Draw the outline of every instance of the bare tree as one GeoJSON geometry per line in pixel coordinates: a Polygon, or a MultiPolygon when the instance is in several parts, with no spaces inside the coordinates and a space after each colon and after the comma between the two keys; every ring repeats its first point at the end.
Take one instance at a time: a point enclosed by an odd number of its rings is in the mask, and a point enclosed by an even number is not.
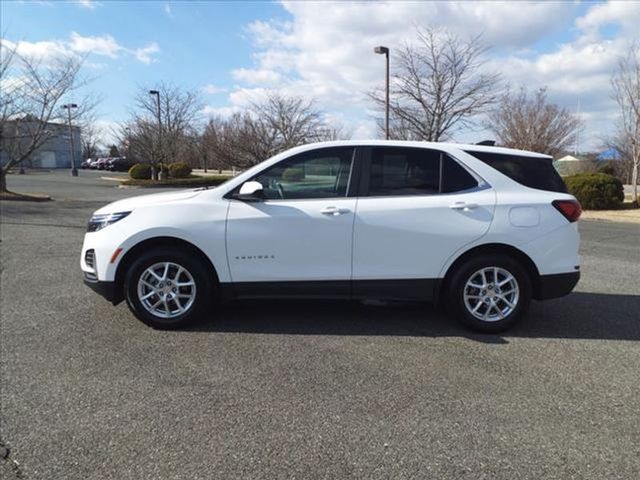
{"type": "Polygon", "coordinates": [[[20,80],[12,77],[16,74],[11,70],[15,63],[17,45],[10,46],[0,38],[0,138],[3,138],[4,129],[8,126],[8,122],[19,113],[19,108],[18,103],[20,99],[20,80]]]}
{"type": "MultiPolygon", "coordinates": [[[[0,191],[6,192],[6,174],[12,168],[25,162],[49,140],[58,135],[67,121],[66,113],[61,107],[65,99],[87,83],[78,77],[83,61],[74,56],[62,56],[45,63],[37,59],[21,55],[16,50],[16,46],[10,47],[0,42],[0,132],[0,148],[3,158],[3,162],[0,168],[0,191]]],[[[77,125],[95,107],[96,99],[90,95],[78,101],[79,108],[73,110],[72,122],[77,125]]]]}
{"type": "Polygon", "coordinates": [[[262,100],[252,102],[249,111],[235,113],[225,120],[219,117],[211,118],[203,133],[213,168],[247,168],[287,149],[307,143],[348,137],[341,126],[328,124],[323,114],[315,105],[314,101],[292,96],[287,96],[273,93],[262,100]]]}
{"type": "Polygon", "coordinates": [[[300,97],[286,96],[279,94],[270,94],[262,102],[252,102],[251,109],[255,115],[253,123],[257,135],[263,138],[265,145],[269,144],[273,154],[302,144],[321,140],[326,127],[322,114],[315,106],[313,100],[306,100],[300,97]]]}
{"type": "Polygon", "coordinates": [[[209,168],[217,169],[219,171],[230,166],[236,166],[251,162],[244,159],[238,158],[241,154],[240,149],[243,145],[239,126],[243,124],[242,119],[238,119],[239,114],[234,114],[230,119],[226,120],[218,116],[210,118],[201,135],[199,144],[201,156],[202,165],[204,169],[209,168]]]}
{"type": "Polygon", "coordinates": [[[534,151],[554,156],[564,151],[575,142],[576,136],[582,127],[582,121],[575,115],[567,110],[548,102],[546,88],[539,89],[530,97],[525,86],[515,93],[507,92],[501,99],[497,108],[490,113],[486,127],[494,133],[501,145],[508,147],[534,151]]]}
{"type": "Polygon", "coordinates": [[[630,137],[626,136],[619,128],[618,130],[608,137],[603,140],[603,147],[615,153],[615,161],[611,163],[614,167],[616,173],[621,179],[623,183],[631,185],[633,176],[632,143],[630,137]]]}
{"type": "Polygon", "coordinates": [[[160,155],[157,150],[158,144],[158,130],[157,121],[147,120],[140,118],[134,118],[133,120],[119,124],[113,129],[113,135],[119,144],[127,147],[127,156],[131,161],[151,162],[157,162],[150,159],[158,159],[160,155]]]}
{"type": "Polygon", "coordinates": [[[183,139],[183,147],[181,152],[180,161],[188,164],[193,168],[201,168],[206,172],[211,168],[214,163],[210,146],[210,139],[207,133],[207,124],[202,131],[194,128],[187,133],[183,139]]]}
{"type": "Polygon", "coordinates": [[[633,187],[633,202],[638,203],[638,171],[640,163],[640,44],[637,40],[630,47],[626,56],[620,60],[611,80],[613,91],[613,96],[617,103],[620,110],[620,116],[617,134],[619,152],[629,161],[631,168],[631,183],[633,187]]]}
{"type": "Polygon", "coordinates": [[[101,132],[94,122],[86,121],[81,128],[81,143],[82,155],[84,159],[96,157],[101,143],[101,132]]]}
{"type": "Polygon", "coordinates": [[[272,155],[273,147],[273,139],[269,136],[269,132],[247,112],[241,113],[237,112],[226,119],[219,117],[211,118],[203,133],[211,161],[218,169],[225,168],[247,168],[268,158],[272,155]]]}
{"type": "Polygon", "coordinates": [[[157,164],[178,161],[188,147],[189,133],[194,129],[199,117],[202,106],[199,96],[196,92],[181,89],[173,85],[163,83],[157,88],[160,99],[160,124],[158,124],[158,107],[155,96],[149,95],[149,89],[145,87],[140,88],[135,98],[135,110],[132,114],[132,119],[127,125],[130,129],[132,147],[140,157],[151,163],[154,178],[157,178],[157,164]]]}
{"type": "Polygon", "coordinates": [[[331,124],[333,125],[326,124],[325,126],[320,128],[317,132],[317,141],[330,141],[347,140],[351,139],[353,134],[353,130],[347,128],[342,124],[331,124]]]}
{"type": "MultiPolygon", "coordinates": [[[[464,41],[449,33],[432,28],[417,29],[418,41],[416,45],[406,44],[395,54],[396,63],[393,68],[390,89],[390,138],[432,141],[439,141],[451,137],[455,131],[473,124],[473,117],[483,112],[497,100],[496,87],[500,79],[499,74],[483,72],[484,58],[487,49],[482,44],[479,37],[464,41]]],[[[384,111],[385,99],[383,92],[377,91],[369,95],[379,110],[384,111]]],[[[383,123],[379,120],[379,128],[383,132],[383,123]]]]}

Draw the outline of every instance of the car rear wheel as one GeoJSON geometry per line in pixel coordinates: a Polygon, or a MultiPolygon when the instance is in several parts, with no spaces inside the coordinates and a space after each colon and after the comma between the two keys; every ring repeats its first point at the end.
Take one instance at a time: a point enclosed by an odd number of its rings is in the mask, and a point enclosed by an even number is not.
{"type": "Polygon", "coordinates": [[[518,321],[527,311],[531,298],[531,281],[527,271],[517,260],[505,255],[491,254],[469,260],[454,272],[450,282],[447,303],[448,311],[457,319],[467,326],[477,331],[489,333],[494,333],[506,330],[518,321]]]}
{"type": "Polygon", "coordinates": [[[191,323],[204,313],[211,297],[212,287],[205,269],[189,255],[182,252],[163,249],[157,249],[144,254],[131,265],[125,279],[125,289],[127,304],[136,317],[148,325],[160,329],[173,329],[183,327],[191,323]]]}

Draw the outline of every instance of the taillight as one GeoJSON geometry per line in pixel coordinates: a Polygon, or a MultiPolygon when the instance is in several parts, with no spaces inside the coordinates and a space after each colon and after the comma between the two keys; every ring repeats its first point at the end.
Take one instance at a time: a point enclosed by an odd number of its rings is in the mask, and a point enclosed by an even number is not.
{"type": "Polygon", "coordinates": [[[553,200],[552,205],[570,222],[576,222],[579,218],[582,212],[581,204],[576,200],[553,200]]]}

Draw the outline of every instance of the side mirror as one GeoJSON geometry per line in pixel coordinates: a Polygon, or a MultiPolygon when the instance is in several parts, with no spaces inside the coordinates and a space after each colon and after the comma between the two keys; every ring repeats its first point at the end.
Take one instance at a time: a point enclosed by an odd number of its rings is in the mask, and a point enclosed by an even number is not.
{"type": "Polygon", "coordinates": [[[244,201],[260,201],[264,199],[264,195],[263,188],[262,184],[256,181],[248,181],[241,185],[239,192],[232,197],[236,199],[244,201]]]}

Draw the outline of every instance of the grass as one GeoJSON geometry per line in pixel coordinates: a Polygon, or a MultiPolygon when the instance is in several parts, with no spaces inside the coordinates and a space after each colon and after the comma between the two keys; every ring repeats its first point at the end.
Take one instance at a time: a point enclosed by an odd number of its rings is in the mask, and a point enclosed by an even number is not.
{"type": "Polygon", "coordinates": [[[23,194],[7,191],[5,192],[0,192],[0,200],[5,201],[22,201],[43,202],[52,200],[50,196],[46,195],[38,194],[23,194]]]}
{"type": "Polygon", "coordinates": [[[160,180],[156,181],[152,180],[144,180],[128,179],[121,182],[121,185],[126,186],[137,186],[146,188],[171,187],[183,187],[216,186],[221,184],[231,178],[231,176],[225,175],[209,175],[203,176],[195,175],[191,175],[186,178],[169,178],[165,180],[160,180]]]}

